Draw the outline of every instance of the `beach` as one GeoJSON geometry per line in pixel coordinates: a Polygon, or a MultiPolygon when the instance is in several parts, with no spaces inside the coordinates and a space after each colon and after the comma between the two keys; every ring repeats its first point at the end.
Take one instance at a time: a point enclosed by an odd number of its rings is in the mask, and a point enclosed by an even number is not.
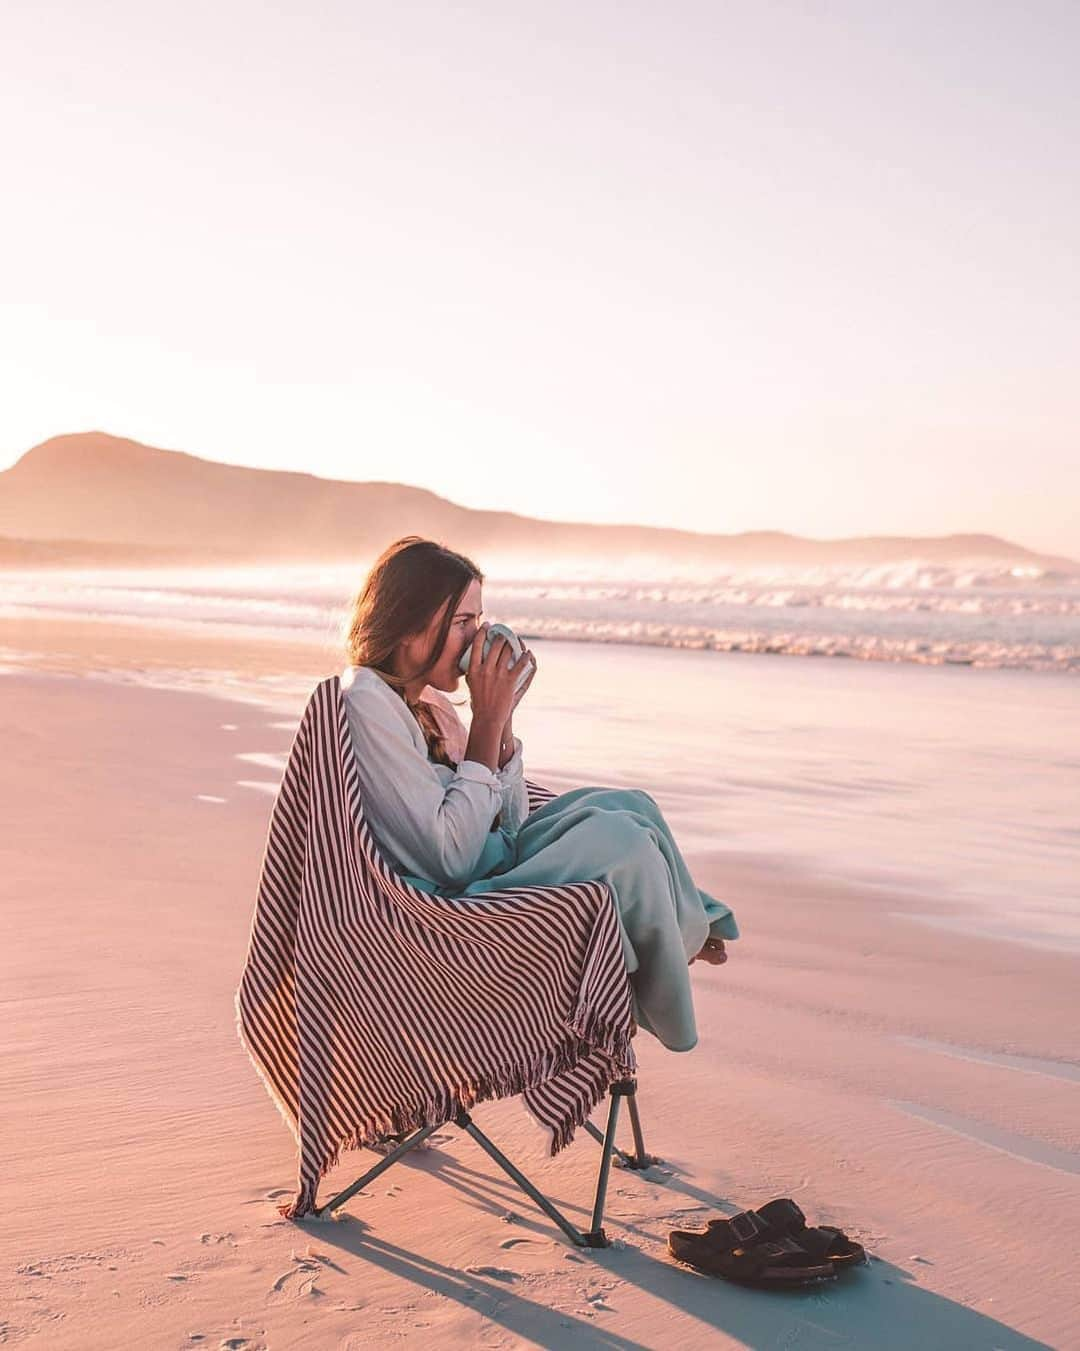
{"type": "MultiPolygon", "coordinates": [[[[232,1016],[273,795],[305,692],[339,660],[331,644],[172,626],[25,616],[0,620],[1,887],[10,940],[4,946],[0,1079],[11,1216],[0,1244],[0,1343],[56,1348],[461,1346],[1010,1348],[1077,1345],[1080,1317],[1072,1269],[1080,1235],[1080,1078],[1076,1031],[1076,833],[1067,798],[1078,752],[1075,678],[537,641],[541,673],[516,719],[529,777],[559,790],[584,781],[646,787],[665,810],[700,887],[732,903],[743,931],[725,967],[693,966],[700,1045],[684,1056],[638,1037],[640,1107],[647,1144],[664,1162],[644,1173],[613,1172],[605,1224],[612,1248],[577,1252],[460,1131],[447,1126],[432,1149],[390,1170],[331,1223],[289,1224],[275,1209],[295,1183],[294,1143],[240,1047],[232,1016]],[[816,1291],[781,1295],[743,1289],[680,1267],[666,1254],[666,1232],[784,1195],[867,1244],[873,1262],[816,1291]]],[[[600,1149],[583,1133],[554,1160],[518,1101],[479,1105],[475,1119],[578,1223],[586,1220],[600,1149]]],[[[368,1168],[372,1154],[347,1155],[324,1185],[326,1196],[368,1168]]]]}

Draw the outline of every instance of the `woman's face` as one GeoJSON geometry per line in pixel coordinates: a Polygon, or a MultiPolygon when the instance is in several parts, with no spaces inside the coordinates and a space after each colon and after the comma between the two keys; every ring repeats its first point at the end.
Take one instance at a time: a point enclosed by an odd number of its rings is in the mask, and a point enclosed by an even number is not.
{"type": "MultiPolygon", "coordinates": [[[[481,582],[472,580],[453,613],[445,644],[437,662],[426,678],[428,684],[444,692],[451,693],[456,691],[464,678],[459,669],[460,658],[475,636],[482,619],[482,597],[481,582]]],[[[430,654],[445,612],[445,605],[433,617],[424,633],[404,644],[402,669],[407,677],[411,671],[420,669],[424,661],[430,654]]]]}

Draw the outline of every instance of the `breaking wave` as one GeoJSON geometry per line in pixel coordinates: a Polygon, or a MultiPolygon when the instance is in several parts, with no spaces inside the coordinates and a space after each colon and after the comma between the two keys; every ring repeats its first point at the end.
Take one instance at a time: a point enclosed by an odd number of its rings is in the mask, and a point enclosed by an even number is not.
{"type": "MultiPolygon", "coordinates": [[[[942,564],[913,560],[873,566],[749,566],[644,579],[600,577],[547,568],[526,578],[489,575],[483,594],[487,617],[506,621],[527,636],[591,642],[894,661],[1080,672],[1080,575],[1002,563],[942,564]]],[[[336,640],[362,570],[311,565],[203,570],[106,570],[6,572],[0,613],[71,615],[276,632],[320,642],[336,640]]]]}

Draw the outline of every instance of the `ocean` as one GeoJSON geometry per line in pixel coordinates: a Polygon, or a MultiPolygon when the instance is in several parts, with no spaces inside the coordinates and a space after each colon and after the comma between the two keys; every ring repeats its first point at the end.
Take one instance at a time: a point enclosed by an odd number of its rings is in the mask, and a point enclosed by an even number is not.
{"type": "MultiPolygon", "coordinates": [[[[718,582],[494,578],[483,587],[486,617],[506,621],[528,636],[540,669],[517,718],[531,774],[561,789],[584,783],[643,787],[660,801],[685,852],[725,849],[764,858],[793,887],[803,869],[904,895],[906,915],[984,935],[1080,953],[1080,593],[1071,582],[984,575],[921,575],[865,571],[844,578],[718,582]]],[[[132,618],[178,631],[309,639],[314,646],[335,650],[357,575],[345,570],[307,568],[155,573],[6,574],[0,614],[132,618]]],[[[269,677],[180,671],[145,673],[148,682],[207,689],[260,702],[292,719],[299,712],[311,682],[288,672],[269,677]]],[[[272,770],[265,746],[242,747],[247,785],[252,764],[272,770]]]]}
{"type": "MultiPolygon", "coordinates": [[[[608,569],[600,577],[540,563],[525,576],[491,575],[484,585],[485,616],[506,622],[526,636],[656,647],[1080,673],[1080,575],[998,563],[947,565],[914,561],[910,563],[851,567],[740,567],[710,574],[674,571],[640,580],[608,569]]],[[[334,565],[132,571],[13,571],[3,574],[0,614],[61,613],[267,630],[324,643],[339,632],[350,600],[362,578],[361,570],[334,565]]]]}

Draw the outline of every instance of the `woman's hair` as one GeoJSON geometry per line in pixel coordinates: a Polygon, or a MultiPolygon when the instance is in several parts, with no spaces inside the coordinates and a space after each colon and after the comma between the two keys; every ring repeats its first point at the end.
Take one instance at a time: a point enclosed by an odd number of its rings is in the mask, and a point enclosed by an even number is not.
{"type": "MultiPolygon", "coordinates": [[[[473,580],[484,581],[483,575],[472,561],[438,543],[413,535],[396,540],[377,558],[355,600],[345,634],[346,653],[351,665],[370,667],[405,700],[405,680],[390,669],[394,651],[403,640],[424,630],[441,606],[448,602],[426,664],[412,679],[432,669],[443,650],[459,602],[473,580]]],[[[436,720],[427,703],[408,703],[423,732],[431,758],[456,769],[436,720]]]]}

